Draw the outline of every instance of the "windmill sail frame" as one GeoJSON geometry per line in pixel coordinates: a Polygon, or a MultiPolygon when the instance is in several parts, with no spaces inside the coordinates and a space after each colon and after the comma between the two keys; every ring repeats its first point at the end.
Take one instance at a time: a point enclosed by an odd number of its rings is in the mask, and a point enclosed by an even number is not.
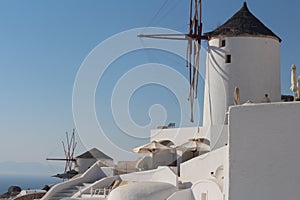
{"type": "Polygon", "coordinates": [[[189,34],[141,34],[137,37],[144,38],[164,39],[175,40],[187,40],[186,61],[186,66],[189,72],[189,97],[191,113],[190,120],[193,124],[194,120],[194,100],[197,99],[198,95],[199,70],[200,61],[201,40],[209,40],[207,36],[202,35],[203,24],[202,19],[203,21],[202,14],[202,0],[190,0],[190,15],[189,34]]]}

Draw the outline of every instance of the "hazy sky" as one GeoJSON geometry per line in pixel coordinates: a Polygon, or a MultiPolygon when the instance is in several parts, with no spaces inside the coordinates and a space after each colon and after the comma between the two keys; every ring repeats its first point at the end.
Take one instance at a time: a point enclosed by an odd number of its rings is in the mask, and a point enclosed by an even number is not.
{"type": "MultiPolygon", "coordinates": [[[[0,110],[0,161],[24,161],[45,162],[46,157],[58,157],[63,156],[61,141],[65,138],[64,131],[70,131],[75,127],[72,111],[72,95],[74,82],[79,69],[86,56],[100,43],[115,34],[134,28],[150,26],[168,28],[183,32],[187,32],[188,24],[189,0],[125,0],[121,1],[87,0],[0,0],[0,7],[0,110]]],[[[114,121],[111,109],[111,97],[113,89],[122,76],[135,66],[151,62],[155,62],[171,66],[185,76],[186,72],[183,61],[165,52],[159,52],[151,51],[137,51],[123,56],[114,62],[105,73],[99,83],[95,98],[95,108],[97,117],[110,140],[122,149],[129,150],[136,145],[144,143],[149,139],[135,138],[124,136],[114,121]]],[[[259,0],[248,0],[248,8],[253,13],[283,40],[281,44],[282,92],[286,94],[292,94],[289,90],[290,76],[290,67],[292,63],[300,66],[299,57],[299,38],[300,16],[299,9],[300,5],[299,1],[259,0]]],[[[178,124],[180,120],[180,113],[179,104],[174,94],[164,87],[149,84],[138,89],[129,100],[130,114],[135,123],[142,127],[149,123],[148,111],[151,106],[157,104],[164,106],[167,113],[166,119],[162,116],[162,123],[174,121],[178,124]]],[[[204,31],[210,31],[223,23],[237,11],[242,6],[243,0],[226,1],[222,0],[203,0],[204,12],[204,31]]],[[[77,153],[93,147],[88,144],[80,144],[77,153]]],[[[183,118],[189,119],[189,109],[184,107],[183,118]]],[[[147,136],[149,129],[161,124],[153,124],[140,135],[147,136]]],[[[79,135],[87,135],[92,139],[93,133],[79,133],[79,135]]],[[[120,46],[126,45],[126,38],[124,42],[120,42],[120,46]]],[[[121,98],[115,102],[120,103],[125,100],[121,98]]],[[[188,123],[182,123],[186,126],[193,125],[188,123]]],[[[112,156],[113,152],[105,152],[112,156]]],[[[136,136],[140,133],[132,133],[136,136]]]]}

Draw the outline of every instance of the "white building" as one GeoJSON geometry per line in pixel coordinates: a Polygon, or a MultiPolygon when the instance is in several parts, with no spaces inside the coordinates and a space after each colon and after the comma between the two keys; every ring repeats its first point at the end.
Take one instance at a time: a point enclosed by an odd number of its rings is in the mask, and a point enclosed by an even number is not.
{"type": "Polygon", "coordinates": [[[248,9],[245,2],[244,6],[231,18],[221,26],[212,32],[206,33],[209,37],[206,71],[206,82],[204,102],[204,115],[203,126],[227,124],[226,116],[226,112],[229,106],[234,104],[233,96],[235,87],[239,87],[240,93],[241,103],[245,103],[248,100],[255,103],[260,103],[266,93],[270,97],[272,102],[279,102],[281,99],[280,76],[280,45],[281,39],[277,36],[254,16],[248,9]]]}
{"type": "Polygon", "coordinates": [[[111,167],[114,165],[113,160],[113,159],[99,150],[95,148],[92,149],[76,157],[76,165],[75,169],[79,174],[83,173],[88,169],[94,164],[98,161],[100,161],[102,167],[111,167]]]}
{"type": "MultiPolygon", "coordinates": [[[[73,198],[96,198],[114,200],[162,199],[173,200],[241,200],[300,199],[300,152],[300,133],[298,128],[300,111],[300,103],[294,102],[280,102],[281,97],[280,74],[280,45],[281,39],[277,36],[252,14],[244,3],[243,7],[230,19],[214,31],[207,33],[208,38],[209,36],[206,75],[206,83],[204,101],[204,118],[203,127],[174,128],[170,129],[157,129],[151,131],[151,141],[157,141],[170,147],[179,146],[193,139],[200,139],[194,141],[209,141],[210,151],[203,151],[202,147],[184,152],[177,150],[177,162],[180,171],[179,176],[167,167],[159,167],[153,170],[103,178],[73,196],[73,198]],[[110,195],[89,192],[97,189],[106,188],[116,180],[128,183],[111,190],[110,195]],[[239,88],[241,105],[234,105],[234,88],[239,88]],[[264,103],[268,97],[272,103],[264,103]],[[253,103],[245,104],[248,100],[253,103]]],[[[174,152],[170,150],[170,155],[155,153],[153,157],[154,166],[158,164],[169,165],[174,152]]],[[[81,179],[87,180],[93,170],[97,171],[95,165],[81,179]]],[[[51,199],[51,195],[46,195],[44,199],[51,199]]],[[[72,185],[80,181],[75,179],[72,185]]],[[[67,186],[58,186],[55,190],[67,186]]]]}

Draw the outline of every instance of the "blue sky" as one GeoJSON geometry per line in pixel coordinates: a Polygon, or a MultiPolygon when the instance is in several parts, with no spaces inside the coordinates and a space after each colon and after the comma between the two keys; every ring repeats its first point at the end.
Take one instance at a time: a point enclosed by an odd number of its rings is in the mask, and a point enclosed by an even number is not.
{"type": "MultiPolygon", "coordinates": [[[[114,34],[134,28],[152,26],[168,28],[183,32],[187,32],[189,4],[187,0],[154,0],[150,1],[138,0],[119,1],[83,0],[29,0],[25,1],[17,0],[0,0],[0,7],[0,107],[0,161],[21,161],[44,162],[46,157],[63,156],[61,142],[64,138],[65,131],[71,131],[74,126],[72,111],[72,94],[74,81],[81,64],[90,51],[95,48],[98,44],[114,34]]],[[[282,92],[286,94],[292,94],[289,90],[290,76],[290,67],[292,63],[300,66],[298,49],[300,17],[298,1],[258,0],[248,0],[248,6],[251,11],[283,40],[281,44],[282,92]]],[[[98,119],[102,121],[107,132],[111,133],[110,137],[118,145],[128,150],[135,145],[143,143],[148,139],[130,141],[129,137],[124,138],[113,121],[108,107],[114,84],[120,77],[134,66],[149,62],[157,62],[172,66],[181,73],[186,73],[182,60],[174,58],[167,53],[152,51],[135,52],[117,60],[107,72],[97,90],[96,97],[96,107],[98,119]],[[124,64],[122,68],[117,67],[124,64]]],[[[149,85],[139,89],[133,96],[130,102],[130,111],[133,119],[141,126],[149,123],[148,109],[154,104],[163,104],[168,113],[167,122],[172,121],[178,122],[178,103],[173,95],[165,88],[153,85],[149,85]]],[[[222,0],[203,0],[204,12],[204,31],[210,31],[223,23],[237,11],[242,5],[243,1],[239,0],[226,1],[222,0]]],[[[93,147],[79,144],[78,153],[93,147]]],[[[189,109],[182,114],[188,117],[189,109]]]]}

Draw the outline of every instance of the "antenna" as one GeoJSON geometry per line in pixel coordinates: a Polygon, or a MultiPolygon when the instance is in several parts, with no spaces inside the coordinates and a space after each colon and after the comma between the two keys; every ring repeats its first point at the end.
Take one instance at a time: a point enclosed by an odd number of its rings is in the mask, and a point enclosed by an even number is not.
{"type": "Polygon", "coordinates": [[[164,39],[177,40],[187,40],[186,62],[186,66],[189,71],[189,85],[190,83],[189,91],[189,98],[191,109],[191,113],[190,122],[194,122],[193,114],[194,106],[194,99],[196,99],[198,95],[199,70],[200,57],[201,43],[202,40],[208,40],[207,36],[202,35],[202,30],[203,26],[202,19],[202,0],[190,0],[190,17],[189,34],[141,34],[137,37],[144,38],[164,39]]]}

